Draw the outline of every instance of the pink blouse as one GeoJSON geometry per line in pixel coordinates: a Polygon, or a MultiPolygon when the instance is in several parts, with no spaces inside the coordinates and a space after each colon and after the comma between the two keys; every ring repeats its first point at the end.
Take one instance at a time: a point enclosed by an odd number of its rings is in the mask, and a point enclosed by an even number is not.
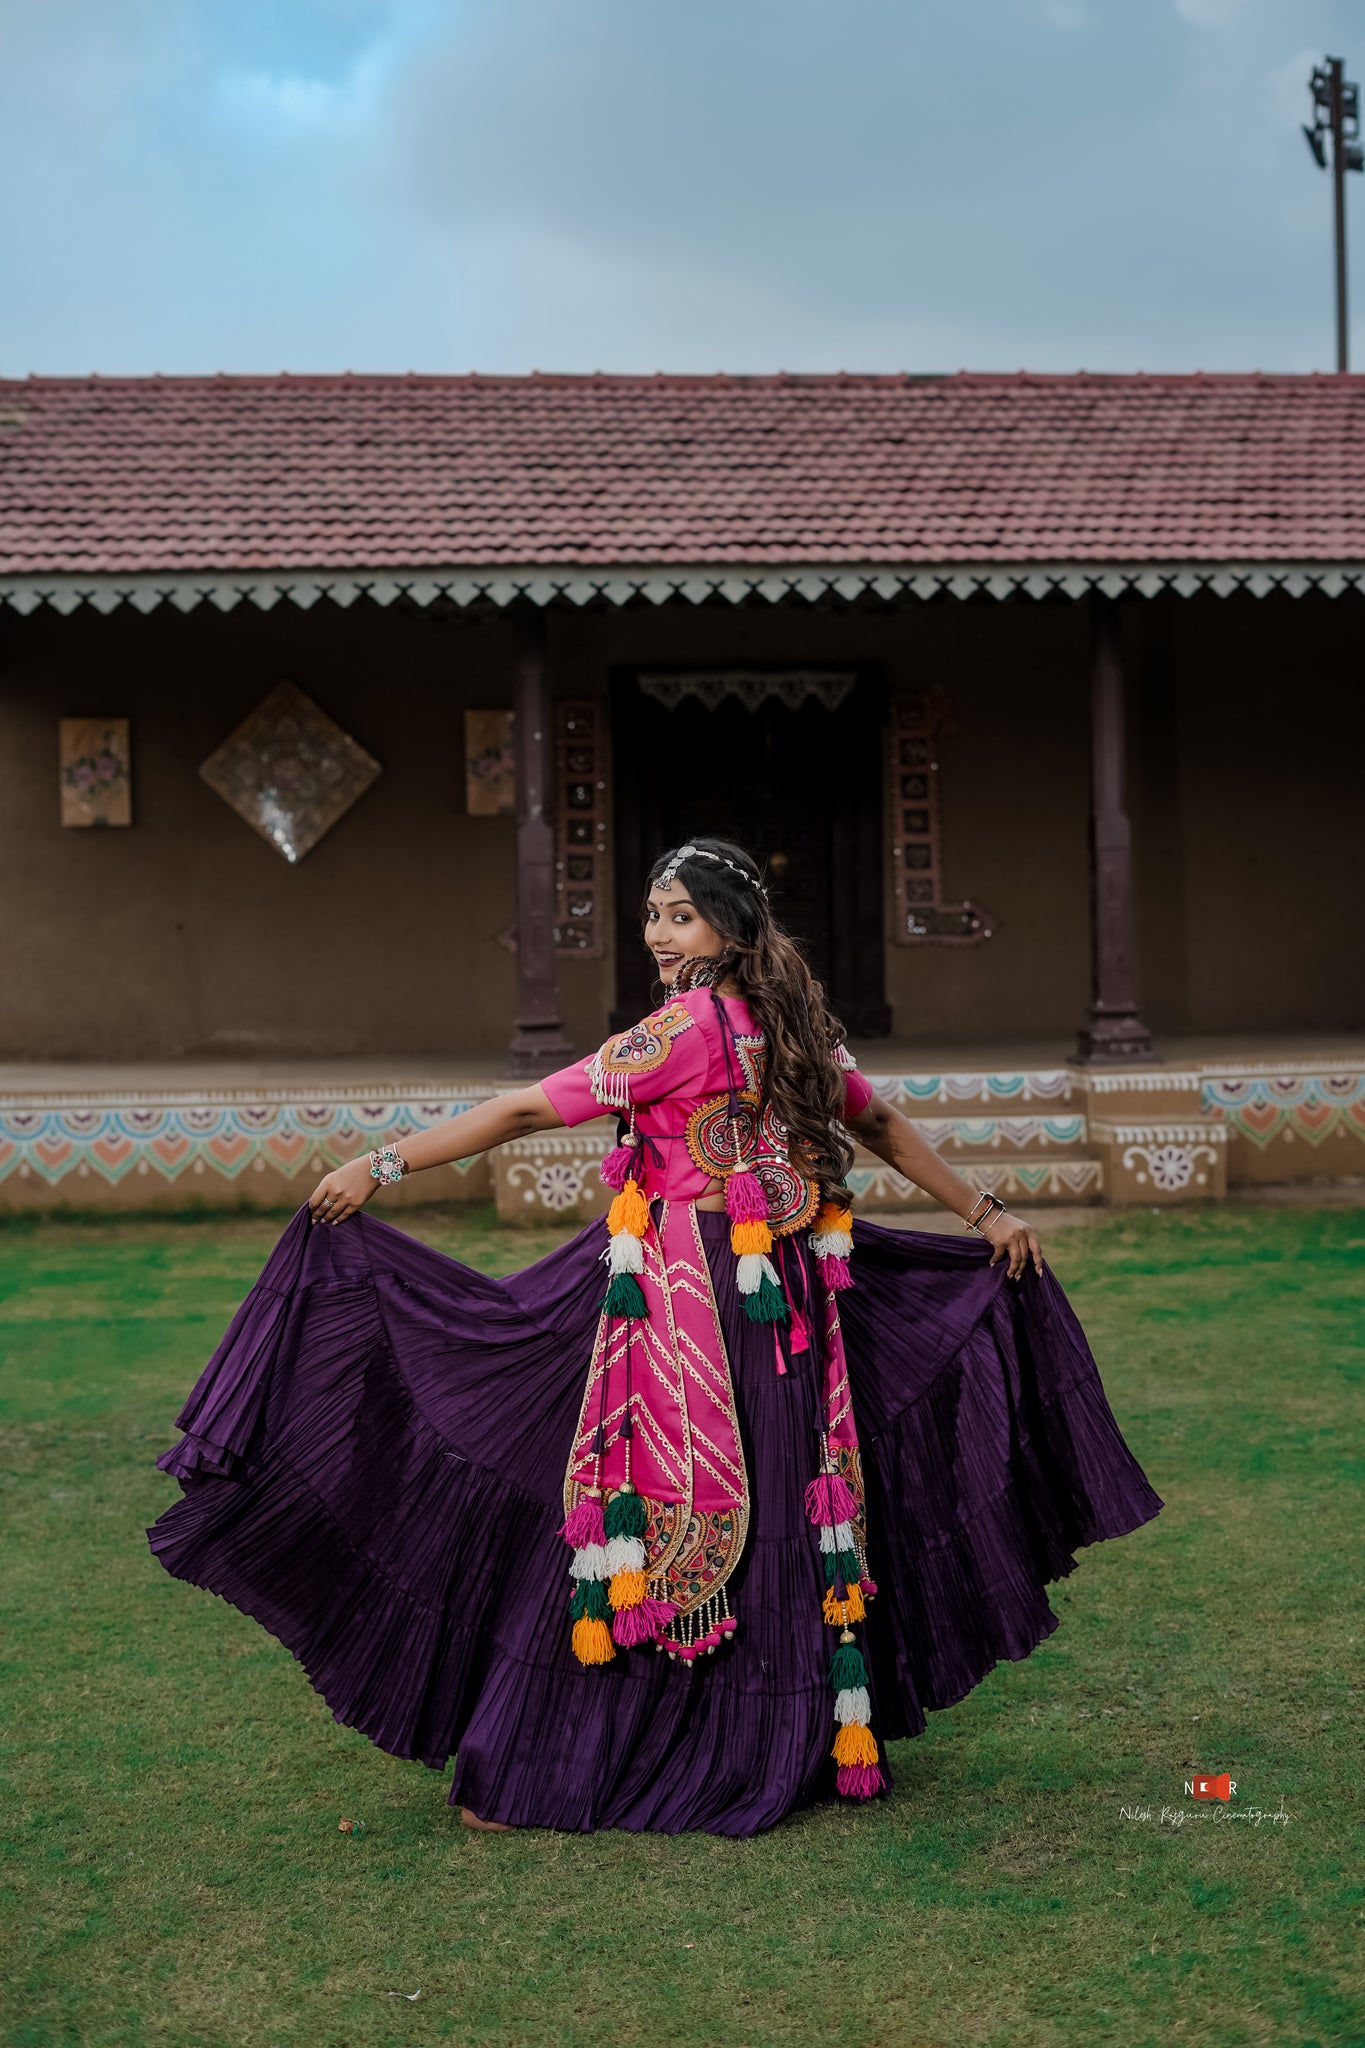
{"type": "MultiPolygon", "coordinates": [[[[740,1096],[746,1119],[745,1147],[785,1159],[786,1135],[769,1108],[759,1112],[764,1038],[746,1003],[736,997],[721,998],[731,1033],[722,1033],[715,997],[709,989],[696,989],[668,1001],[631,1029],[606,1042],[594,1058],[559,1069],[540,1084],[567,1127],[592,1120],[608,1109],[628,1117],[633,1109],[641,1144],[644,1192],[648,1198],[695,1199],[734,1162],[728,1112],[730,1087],[740,1096]]],[[[854,1117],[866,1107],[874,1092],[842,1046],[834,1056],[846,1075],[845,1114],[854,1117]]]]}

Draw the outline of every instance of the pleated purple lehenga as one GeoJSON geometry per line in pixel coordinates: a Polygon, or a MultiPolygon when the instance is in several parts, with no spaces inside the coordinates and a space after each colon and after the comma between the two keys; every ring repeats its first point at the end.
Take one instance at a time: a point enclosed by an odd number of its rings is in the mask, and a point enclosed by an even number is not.
{"type": "MultiPolygon", "coordinates": [[[[698,1212],[730,1361],[750,1480],[751,1530],[729,1593],[738,1628],[726,1645],[691,1666],[646,1649],[585,1669],[571,1654],[562,1487],[602,1293],[604,1222],[510,1280],[488,1279],[371,1216],[315,1229],[302,1209],[288,1227],[178,1419],[187,1436],[158,1462],[184,1489],[148,1533],[153,1551],[171,1574],[216,1593],[259,1621],[292,1651],[336,1716],[390,1753],[440,1767],[457,1757],[451,1799],[494,1821],[571,1830],[607,1828],[751,1835],[834,1789],[829,1655],[818,1534],[802,1512],[823,1418],[811,1353],[777,1374],[772,1331],[743,1315],[724,1215],[698,1212]]],[[[1162,1507],[1120,1435],[1081,1329],[1051,1273],[1010,1284],[979,1241],[855,1225],[854,1286],[839,1298],[868,1496],[869,1565],[880,1588],[863,1630],[876,1732],[885,1740],[921,1733],[927,1711],[960,1701],[1000,1658],[1021,1659],[1057,1626],[1043,1587],[1072,1570],[1078,1547],[1135,1530],[1162,1507]]]]}

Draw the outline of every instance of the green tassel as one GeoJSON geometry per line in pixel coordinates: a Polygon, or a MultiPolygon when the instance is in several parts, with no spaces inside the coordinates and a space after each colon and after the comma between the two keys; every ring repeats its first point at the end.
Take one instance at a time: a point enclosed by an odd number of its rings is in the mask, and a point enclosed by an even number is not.
{"type": "Polygon", "coordinates": [[[757,1290],[744,1297],[745,1311],[750,1320],[770,1324],[787,1321],[788,1315],[788,1306],[781,1289],[765,1274],[757,1290]]]}
{"type": "Polygon", "coordinates": [[[836,1555],[832,1553],[824,1553],[825,1576],[827,1585],[832,1585],[836,1576],[841,1577],[846,1584],[859,1582],[861,1571],[856,1553],[842,1552],[836,1555]]]}
{"type": "Polygon", "coordinates": [[[607,1587],[602,1581],[576,1581],[571,1600],[571,1619],[575,1621],[586,1618],[608,1621],[612,1618],[607,1587]]]}
{"type": "Polygon", "coordinates": [[[831,1658],[829,1677],[834,1692],[867,1687],[867,1675],[864,1661],[856,1643],[839,1644],[831,1658]]]}
{"type": "Polygon", "coordinates": [[[647,1503],[638,1493],[622,1491],[608,1503],[604,1513],[604,1529],[607,1538],[643,1538],[648,1527],[649,1513],[647,1503]]]}
{"type": "Polygon", "coordinates": [[[603,1305],[608,1315],[629,1319],[647,1319],[648,1311],[644,1295],[636,1276],[627,1270],[613,1275],[603,1305]]]}

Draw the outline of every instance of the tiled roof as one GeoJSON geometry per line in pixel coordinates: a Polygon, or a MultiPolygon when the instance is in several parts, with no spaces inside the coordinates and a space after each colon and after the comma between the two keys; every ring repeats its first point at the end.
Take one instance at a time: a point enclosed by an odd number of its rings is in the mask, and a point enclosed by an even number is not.
{"type": "Polygon", "coordinates": [[[317,570],[345,571],[555,565],[1081,564],[1346,563],[1365,561],[1365,378],[1324,376],[603,377],[235,377],[0,381],[0,578],[317,570]]]}

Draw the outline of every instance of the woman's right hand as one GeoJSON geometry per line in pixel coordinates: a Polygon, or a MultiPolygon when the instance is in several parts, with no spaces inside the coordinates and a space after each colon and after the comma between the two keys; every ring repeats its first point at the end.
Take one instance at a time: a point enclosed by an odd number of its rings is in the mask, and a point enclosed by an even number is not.
{"type": "Polygon", "coordinates": [[[368,1155],[364,1155],[328,1172],[308,1200],[313,1222],[337,1223],[359,1212],[381,1185],[372,1175],[368,1155]]]}

